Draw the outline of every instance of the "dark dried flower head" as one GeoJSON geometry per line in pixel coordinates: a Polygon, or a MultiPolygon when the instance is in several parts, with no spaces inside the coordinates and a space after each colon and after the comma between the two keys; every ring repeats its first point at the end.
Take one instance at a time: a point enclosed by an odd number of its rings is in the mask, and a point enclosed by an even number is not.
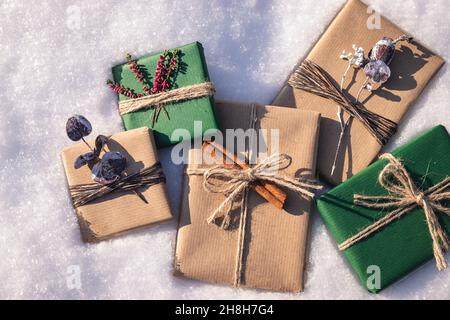
{"type": "Polygon", "coordinates": [[[109,184],[118,180],[125,169],[126,165],[126,158],[119,152],[107,152],[99,162],[95,164],[92,170],[93,179],[97,182],[103,184],[109,184]]]}
{"type": "Polygon", "coordinates": [[[75,115],[71,117],[67,120],[66,127],[67,136],[73,141],[78,141],[91,133],[92,129],[91,123],[83,116],[81,115],[75,115]]]}

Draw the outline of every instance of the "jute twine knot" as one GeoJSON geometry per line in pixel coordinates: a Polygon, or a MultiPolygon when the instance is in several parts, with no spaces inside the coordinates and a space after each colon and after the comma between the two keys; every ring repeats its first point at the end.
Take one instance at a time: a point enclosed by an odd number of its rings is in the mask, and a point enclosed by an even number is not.
{"type": "Polygon", "coordinates": [[[423,209],[429,231],[433,244],[433,251],[437,267],[440,271],[448,266],[444,257],[444,252],[448,251],[450,244],[449,240],[437,217],[436,211],[444,213],[450,216],[450,209],[443,206],[440,202],[446,200],[450,200],[450,177],[424,191],[420,190],[416,185],[408,172],[399,159],[395,158],[392,154],[386,153],[379,158],[389,160],[389,162],[380,173],[378,179],[379,184],[390,194],[386,196],[365,196],[357,194],[354,195],[354,203],[363,207],[380,209],[389,208],[396,208],[396,209],[350,238],[339,245],[339,250],[344,250],[357,243],[403,215],[412,211],[418,207],[423,209]]]}
{"type": "MultiPolygon", "coordinates": [[[[218,217],[222,217],[225,222],[231,221],[229,216],[235,202],[242,197],[243,192],[256,181],[263,181],[270,182],[278,186],[286,188],[295,192],[306,199],[311,200],[314,196],[314,191],[319,190],[323,187],[315,181],[299,177],[292,177],[280,174],[279,171],[285,169],[291,165],[292,159],[289,155],[276,153],[270,156],[254,166],[246,170],[230,168],[222,165],[215,166],[208,169],[188,169],[187,174],[204,174],[203,186],[206,190],[213,193],[221,193],[227,196],[225,200],[219,205],[207,220],[210,223],[216,223],[218,217]]],[[[226,223],[219,226],[226,230],[230,224],[226,223]]]]}
{"type": "Polygon", "coordinates": [[[416,202],[419,206],[420,205],[424,202],[422,201],[425,201],[425,196],[422,192],[418,192],[418,194],[416,196],[416,202]]]}

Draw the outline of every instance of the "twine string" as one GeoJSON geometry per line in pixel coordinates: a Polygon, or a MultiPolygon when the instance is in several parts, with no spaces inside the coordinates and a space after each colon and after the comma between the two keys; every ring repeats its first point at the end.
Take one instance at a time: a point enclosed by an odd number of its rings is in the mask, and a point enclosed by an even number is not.
{"type": "Polygon", "coordinates": [[[160,163],[159,162],[138,172],[124,177],[108,185],[104,185],[97,183],[81,184],[69,186],[69,191],[75,208],[82,206],[94,200],[116,191],[132,191],[142,187],[147,187],[155,185],[165,181],[165,177],[160,163]]]}
{"type": "Polygon", "coordinates": [[[350,99],[338,86],[330,75],[321,67],[315,63],[309,60],[305,60],[293,74],[288,81],[289,85],[297,89],[302,90],[333,101],[341,107],[351,116],[359,120],[376,140],[382,146],[386,144],[392,135],[396,132],[397,124],[389,119],[370,111],[360,104],[353,103],[350,99]]]}
{"type": "Polygon", "coordinates": [[[389,162],[380,173],[378,179],[379,184],[390,194],[385,196],[367,196],[356,194],[354,196],[354,203],[363,207],[380,209],[391,208],[396,208],[391,212],[348,239],[339,245],[339,250],[344,250],[350,247],[374,233],[378,231],[393,221],[419,207],[423,209],[427,225],[433,244],[433,253],[436,261],[437,269],[442,270],[448,266],[443,254],[450,248],[450,242],[443,228],[439,222],[436,212],[438,211],[450,216],[450,208],[447,208],[439,203],[444,200],[450,200],[450,177],[431,187],[424,191],[422,191],[416,186],[409,173],[401,162],[391,154],[387,153],[379,158],[389,160],[389,162]]]}
{"type": "Polygon", "coordinates": [[[160,112],[164,111],[168,117],[168,113],[165,107],[168,104],[191,100],[213,95],[215,91],[214,86],[212,82],[203,82],[203,83],[187,86],[155,94],[143,96],[139,98],[125,100],[119,102],[119,113],[123,115],[128,113],[150,108],[155,110],[152,117],[152,128],[158,119],[160,112]]]}

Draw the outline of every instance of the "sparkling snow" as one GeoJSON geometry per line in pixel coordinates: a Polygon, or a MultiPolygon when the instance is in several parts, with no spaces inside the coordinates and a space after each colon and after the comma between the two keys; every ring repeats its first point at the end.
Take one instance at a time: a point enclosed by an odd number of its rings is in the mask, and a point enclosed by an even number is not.
{"type": "MultiPolygon", "coordinates": [[[[93,134],[110,134],[121,130],[121,122],[116,110],[116,98],[104,84],[110,73],[110,67],[123,60],[123,54],[128,51],[138,55],[199,40],[204,46],[210,75],[217,88],[217,98],[255,101],[269,104],[298,60],[305,55],[345,0],[302,1],[294,0],[266,1],[249,0],[117,1],[33,1],[1,0],[0,5],[0,121],[0,298],[71,298],[75,299],[158,298],[305,299],[337,298],[364,299],[450,298],[450,270],[438,273],[432,261],[403,281],[392,286],[379,295],[368,294],[359,284],[316,213],[312,218],[305,292],[299,295],[274,293],[212,285],[173,277],[171,272],[177,221],[171,222],[98,244],[88,245],[81,242],[77,223],[69,198],[59,152],[63,147],[72,143],[65,135],[65,120],[75,112],[87,116],[94,126],[93,134]]],[[[395,22],[445,58],[450,61],[450,33],[448,0],[403,0],[366,0],[395,22]]],[[[439,123],[450,126],[449,84],[450,74],[445,65],[408,114],[388,149],[401,145],[417,134],[439,123]]],[[[178,211],[182,168],[170,165],[170,149],[159,152],[167,175],[174,212],[178,211]]]]}

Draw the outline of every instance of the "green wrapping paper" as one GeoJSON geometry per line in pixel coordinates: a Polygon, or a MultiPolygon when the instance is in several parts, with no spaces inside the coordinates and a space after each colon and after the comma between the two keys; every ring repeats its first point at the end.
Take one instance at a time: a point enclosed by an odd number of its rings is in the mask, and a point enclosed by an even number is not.
{"type": "MultiPolygon", "coordinates": [[[[214,102],[211,96],[171,104],[166,106],[170,118],[169,120],[163,111],[159,117],[153,128],[151,128],[151,119],[155,109],[147,108],[122,115],[123,122],[125,130],[129,130],[142,127],[148,127],[153,129],[157,147],[160,148],[172,145],[182,141],[171,137],[174,130],[180,128],[185,129],[189,132],[192,139],[201,138],[204,132],[210,129],[217,129],[217,126],[213,109],[214,102]],[[194,121],[202,121],[202,126],[201,130],[194,130],[194,121]]],[[[198,42],[176,48],[181,50],[180,66],[180,70],[177,74],[174,88],[179,88],[209,81],[209,77],[207,69],[202,45],[198,42]]],[[[112,72],[114,81],[119,82],[123,85],[132,89],[137,93],[145,93],[142,89],[142,85],[137,82],[133,73],[128,65],[125,63],[112,68],[112,72]]],[[[157,63],[161,52],[143,57],[136,60],[139,65],[144,66],[151,81],[154,82],[154,75],[157,63]]],[[[130,99],[119,93],[119,101],[130,99]]]]}
{"type": "MultiPolygon", "coordinates": [[[[376,293],[403,277],[431,259],[434,260],[431,236],[428,229],[423,209],[417,208],[385,226],[373,234],[343,251],[347,259],[359,278],[363,286],[371,292],[376,293]],[[378,266],[380,271],[380,286],[376,288],[367,285],[369,279],[373,273],[373,269],[369,266],[378,266]]],[[[384,160],[379,160],[361,172],[317,199],[318,209],[327,227],[339,245],[346,240],[393,210],[389,209],[382,210],[358,206],[353,203],[353,194],[377,196],[387,195],[387,191],[377,182],[379,174],[388,162],[384,160]]],[[[438,126],[391,153],[396,157],[401,160],[417,186],[424,190],[439,183],[450,175],[450,137],[444,126],[438,126]]],[[[450,217],[440,212],[436,211],[439,220],[446,233],[450,237],[450,217]]],[[[446,207],[450,204],[443,202],[446,207]]]]}

